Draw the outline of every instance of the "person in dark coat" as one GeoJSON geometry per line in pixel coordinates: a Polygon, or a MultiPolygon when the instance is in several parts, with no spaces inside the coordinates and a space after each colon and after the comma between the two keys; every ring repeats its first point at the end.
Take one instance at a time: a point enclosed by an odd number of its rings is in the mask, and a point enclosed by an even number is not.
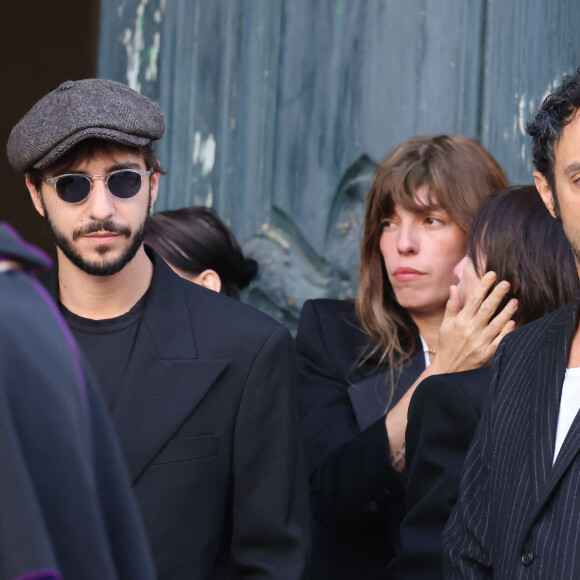
{"type": "Polygon", "coordinates": [[[44,289],[32,275],[48,267],[49,259],[38,249],[24,243],[10,226],[0,222],[0,579],[5,580],[152,580],[156,577],[147,542],[120,451],[107,415],[91,376],[87,374],[72,336],[57,308],[44,289]]]}
{"type": "MultiPolygon", "coordinates": [[[[444,573],[446,578],[507,580],[569,578],[580,578],[580,544],[578,540],[578,523],[580,519],[580,497],[577,490],[580,477],[580,331],[578,327],[579,295],[575,299],[555,312],[523,326],[505,338],[498,350],[492,368],[492,380],[480,423],[467,455],[458,500],[443,535],[444,573]]],[[[553,218],[560,221],[573,252],[577,268],[580,264],[580,214],[578,200],[580,172],[580,70],[564,78],[562,85],[545,98],[526,130],[531,137],[536,187],[553,218]]]]}
{"type": "Polygon", "coordinates": [[[507,185],[507,179],[496,161],[476,141],[460,136],[443,135],[432,137],[416,137],[396,147],[379,166],[368,197],[361,251],[361,279],[356,302],[322,299],[305,302],[295,343],[299,376],[299,394],[312,497],[313,521],[313,577],[317,580],[357,580],[377,577],[399,548],[398,533],[403,507],[406,417],[409,401],[418,381],[431,374],[476,367],[493,353],[501,337],[512,327],[507,323],[514,311],[511,303],[490,326],[483,311],[499,304],[509,285],[499,285],[487,299],[487,291],[495,278],[487,275],[469,307],[460,313],[457,287],[450,298],[450,286],[458,282],[453,269],[465,253],[467,232],[482,200],[507,185]]]}
{"type": "Polygon", "coordinates": [[[258,272],[258,264],[254,259],[245,256],[232,233],[219,217],[215,211],[210,208],[199,206],[193,206],[172,210],[155,213],[148,219],[145,242],[154,248],[176,273],[193,282],[236,299],[240,298],[240,290],[246,288],[258,272]]]}
{"type": "MultiPolygon", "coordinates": [[[[410,403],[406,436],[407,464],[407,481],[405,491],[405,514],[400,529],[401,551],[389,565],[385,578],[396,580],[437,580],[443,578],[442,557],[442,532],[458,496],[459,485],[466,454],[478,424],[491,381],[491,367],[485,367],[458,373],[435,375],[426,379],[417,388],[410,403]]],[[[518,302],[518,309],[513,318],[518,327],[554,311],[573,299],[579,288],[578,277],[572,251],[560,224],[551,217],[534,186],[520,186],[501,191],[484,202],[473,223],[468,237],[467,254],[456,268],[462,295],[467,299],[486,270],[495,271],[499,278],[510,282],[510,291],[504,300],[515,298],[518,302]]]]}
{"type": "Polygon", "coordinates": [[[151,143],[163,135],[164,118],[157,104],[121,83],[97,78],[66,82],[40,100],[11,131],[7,152],[13,168],[26,172],[26,182],[36,210],[45,217],[57,244],[58,272],[47,284],[95,373],[121,443],[160,580],[213,580],[240,579],[301,580],[307,576],[309,551],[308,494],[299,431],[291,337],[286,329],[255,309],[181,278],[153,250],[143,245],[146,220],[159,191],[161,169],[151,143]]]}

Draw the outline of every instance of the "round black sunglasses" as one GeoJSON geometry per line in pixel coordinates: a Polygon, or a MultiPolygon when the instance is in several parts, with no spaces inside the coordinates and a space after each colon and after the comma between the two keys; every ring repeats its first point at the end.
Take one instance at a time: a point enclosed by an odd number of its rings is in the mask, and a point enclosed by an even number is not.
{"type": "Polygon", "coordinates": [[[115,197],[121,199],[128,199],[138,194],[142,188],[143,176],[150,176],[154,170],[152,169],[145,171],[133,169],[122,169],[103,175],[98,175],[90,176],[82,174],[66,174],[47,179],[41,177],[42,181],[48,185],[54,188],[57,194],[61,200],[67,203],[74,204],[82,202],[87,199],[92,189],[94,182],[99,179],[103,180],[109,192],[115,197]]]}

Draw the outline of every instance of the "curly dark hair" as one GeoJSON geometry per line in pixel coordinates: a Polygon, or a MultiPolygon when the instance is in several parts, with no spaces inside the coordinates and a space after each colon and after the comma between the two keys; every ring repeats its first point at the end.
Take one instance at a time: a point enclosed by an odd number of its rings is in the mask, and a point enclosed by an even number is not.
{"type": "Polygon", "coordinates": [[[552,93],[544,99],[534,117],[526,126],[526,132],[532,137],[532,148],[533,162],[536,168],[545,178],[553,194],[556,194],[554,170],[554,144],[560,139],[563,128],[569,123],[574,113],[580,106],[580,67],[575,73],[564,77],[561,85],[552,93]]]}

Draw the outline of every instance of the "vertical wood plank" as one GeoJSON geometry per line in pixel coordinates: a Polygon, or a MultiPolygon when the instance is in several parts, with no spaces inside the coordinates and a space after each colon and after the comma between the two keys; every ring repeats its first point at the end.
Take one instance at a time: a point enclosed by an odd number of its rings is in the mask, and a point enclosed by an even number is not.
{"type": "Polygon", "coordinates": [[[303,233],[314,247],[322,249],[324,232],[320,225],[342,176],[354,160],[365,154],[378,161],[395,145],[417,134],[460,133],[475,136],[478,125],[478,104],[481,73],[481,2],[412,0],[404,2],[373,0],[354,2],[331,0],[294,0],[284,4],[276,146],[274,189],[274,204],[303,226],[303,233]]]}
{"type": "Polygon", "coordinates": [[[530,183],[531,164],[528,139],[522,128],[537,104],[538,97],[558,85],[564,72],[571,72],[580,62],[580,37],[574,30],[580,16],[578,0],[446,0],[315,0],[102,0],[99,75],[126,82],[159,102],[167,116],[167,133],[157,150],[169,174],[164,178],[156,210],[199,204],[213,206],[263,266],[259,281],[246,297],[292,327],[305,297],[352,295],[356,290],[363,201],[375,165],[393,146],[417,134],[457,133],[477,138],[499,159],[513,182],[530,183]]]}
{"type": "Polygon", "coordinates": [[[487,0],[488,4],[485,43],[484,80],[481,141],[502,163],[513,183],[532,183],[532,168],[529,137],[525,133],[524,127],[544,96],[560,84],[563,75],[573,72],[580,64],[580,36],[575,30],[580,19],[580,3],[576,0],[559,0],[555,2],[546,2],[542,0],[512,0],[505,2],[487,0]]]}

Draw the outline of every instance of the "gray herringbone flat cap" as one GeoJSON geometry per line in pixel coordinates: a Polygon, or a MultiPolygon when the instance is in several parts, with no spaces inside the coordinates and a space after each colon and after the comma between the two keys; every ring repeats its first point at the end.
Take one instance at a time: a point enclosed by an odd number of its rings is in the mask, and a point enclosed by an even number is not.
{"type": "Polygon", "coordinates": [[[163,136],[165,123],[162,112],[156,103],[125,85],[114,81],[101,79],[87,79],[76,81],[67,81],[38,101],[13,129],[8,140],[7,149],[8,160],[15,170],[25,171],[31,168],[44,169],[81,141],[90,138],[97,138],[131,146],[143,146],[163,136]]]}

